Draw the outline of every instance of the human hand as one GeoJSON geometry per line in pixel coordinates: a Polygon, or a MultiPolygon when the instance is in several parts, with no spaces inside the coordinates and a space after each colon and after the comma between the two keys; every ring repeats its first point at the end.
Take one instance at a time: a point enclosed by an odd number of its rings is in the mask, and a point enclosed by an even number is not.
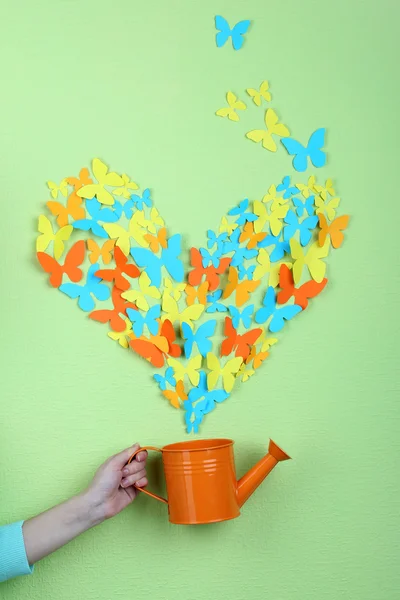
{"type": "Polygon", "coordinates": [[[146,476],[146,466],[147,452],[143,451],[138,453],[133,461],[128,465],[126,464],[132,454],[141,447],[138,443],[124,450],[118,454],[111,457],[100,466],[94,476],[93,480],[84,494],[89,503],[90,509],[93,513],[94,520],[98,522],[113,517],[129,505],[135,498],[138,492],[134,485],[135,483],[139,487],[144,487],[148,482],[146,476]]]}

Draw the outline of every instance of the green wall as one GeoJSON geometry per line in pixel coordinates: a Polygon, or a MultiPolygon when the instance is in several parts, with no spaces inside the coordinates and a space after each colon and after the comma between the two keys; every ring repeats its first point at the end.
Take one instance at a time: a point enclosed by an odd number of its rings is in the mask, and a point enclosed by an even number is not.
{"type": "Polygon", "coordinates": [[[213,116],[228,88],[240,93],[267,78],[271,83],[275,107],[299,138],[304,140],[315,127],[327,126],[328,165],[320,176],[333,176],[343,200],[342,211],[353,215],[345,246],[329,258],[330,286],[303,317],[290,326],[265,367],[205,421],[202,436],[231,436],[236,442],[237,467],[240,474],[265,452],[270,435],[295,458],[279,466],[252,498],[237,521],[195,528],[169,525],[164,507],[144,497],[115,519],[88,533],[37,566],[34,576],[1,584],[0,595],[3,600],[108,600],[115,599],[191,600],[229,598],[236,600],[393,600],[398,597],[398,453],[399,449],[398,308],[399,147],[398,116],[398,3],[394,0],[249,1],[92,1],[28,0],[9,3],[3,14],[1,90],[2,140],[1,197],[1,330],[0,522],[28,517],[82,489],[99,463],[111,453],[136,441],[161,445],[187,437],[178,414],[161,399],[144,364],[106,339],[104,328],[88,321],[62,295],[49,290],[34,260],[35,219],[48,197],[44,182],[74,173],[96,155],[150,188],[171,232],[184,232],[185,245],[202,245],[206,231],[240,198],[258,198],[289,170],[289,159],[283,150],[274,157],[242,138],[245,128],[213,116]],[[253,23],[242,52],[215,49],[213,15],[222,14],[232,22],[249,17],[253,23]]]}

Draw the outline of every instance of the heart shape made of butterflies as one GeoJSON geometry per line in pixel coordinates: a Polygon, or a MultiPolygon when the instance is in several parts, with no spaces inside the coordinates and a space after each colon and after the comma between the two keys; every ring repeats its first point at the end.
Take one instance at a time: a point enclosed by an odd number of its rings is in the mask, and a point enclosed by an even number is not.
{"type": "Polygon", "coordinates": [[[349,217],[345,215],[335,218],[340,199],[336,197],[332,179],[320,186],[313,175],[306,182],[292,185],[287,175],[279,185],[272,185],[260,201],[243,200],[223,217],[217,231],[208,230],[206,248],[190,248],[190,268],[186,280],[181,257],[181,235],[168,236],[164,221],[152,203],[150,189],[137,193],[138,185],[126,175],[111,172],[101,159],[92,160],[92,174],[84,167],[78,177],[67,177],[58,184],[47,181],[52,199],[46,203],[54,222],[40,214],[36,247],[38,262],[49,276],[49,283],[71,299],[93,320],[110,325],[108,336],[126,349],[130,348],[157,369],[165,370],[153,375],[163,395],[173,407],[184,409],[187,432],[197,432],[204,417],[229,396],[238,379],[246,383],[268,356],[270,347],[278,341],[274,335],[282,330],[286,322],[307,308],[308,300],[318,295],[327,284],[325,259],[331,247],[338,249],[342,244],[349,217]],[[78,234],[82,236],[67,251],[65,243],[78,234]],[[217,349],[218,330],[225,337],[217,349]]]}

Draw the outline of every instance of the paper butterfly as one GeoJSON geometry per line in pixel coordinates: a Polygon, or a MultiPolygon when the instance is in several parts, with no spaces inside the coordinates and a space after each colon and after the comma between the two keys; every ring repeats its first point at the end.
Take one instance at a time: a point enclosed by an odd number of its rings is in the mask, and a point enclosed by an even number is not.
{"type": "Polygon", "coordinates": [[[68,187],[67,180],[66,178],[61,181],[59,185],[52,181],[48,181],[47,184],[51,194],[52,198],[56,199],[59,193],[65,197],[67,196],[68,192],[68,187]]]}
{"type": "Polygon", "coordinates": [[[100,247],[93,239],[87,239],[87,247],[90,253],[89,255],[89,259],[92,264],[96,263],[101,258],[104,264],[109,264],[113,257],[114,246],[115,244],[114,240],[108,240],[100,247]]]}
{"type": "Polygon", "coordinates": [[[144,330],[145,325],[153,336],[157,334],[159,328],[159,324],[157,320],[160,318],[161,310],[161,306],[158,304],[154,304],[148,311],[143,314],[139,311],[131,309],[126,310],[128,317],[133,324],[133,330],[134,334],[138,337],[142,335],[144,330]]]}
{"type": "Polygon", "coordinates": [[[302,217],[305,211],[310,216],[314,215],[315,210],[314,203],[314,197],[315,196],[311,195],[306,198],[304,202],[298,197],[292,197],[292,201],[296,208],[296,212],[299,217],[302,217]]]}
{"type": "Polygon", "coordinates": [[[326,263],[321,260],[329,254],[329,242],[322,247],[320,247],[318,242],[316,242],[311,245],[305,254],[298,241],[293,238],[290,241],[291,254],[295,261],[292,269],[294,281],[297,285],[300,281],[304,266],[307,266],[311,276],[316,282],[320,283],[324,278],[326,270],[326,263]]]}
{"type": "Polygon", "coordinates": [[[287,224],[284,228],[283,236],[285,241],[289,241],[293,237],[298,230],[299,232],[300,242],[302,246],[306,246],[312,238],[312,233],[318,221],[318,216],[316,215],[308,217],[300,222],[293,211],[289,210],[286,215],[284,220],[287,224]]]}
{"type": "Polygon", "coordinates": [[[135,207],[139,210],[143,210],[144,206],[151,207],[152,203],[150,196],[150,191],[147,187],[143,192],[142,196],[137,195],[132,193],[131,197],[130,197],[135,207]]]}
{"type": "Polygon", "coordinates": [[[260,107],[263,99],[266,101],[271,101],[271,93],[267,90],[269,90],[269,84],[266,80],[261,83],[259,90],[252,88],[247,88],[246,91],[253,101],[256,106],[260,107]]]}
{"type": "MultiPolygon", "coordinates": [[[[126,320],[121,315],[127,318],[127,308],[136,310],[136,305],[125,300],[122,296],[121,290],[114,286],[111,295],[113,305],[114,309],[104,309],[92,311],[89,315],[90,318],[101,323],[109,323],[111,328],[115,332],[124,332],[127,325],[126,320]]],[[[129,322],[130,329],[132,329],[131,323],[129,322]]]]}
{"type": "Polygon", "coordinates": [[[288,199],[292,196],[298,193],[298,191],[297,187],[291,186],[290,185],[290,178],[289,176],[285,176],[282,181],[282,183],[277,186],[276,189],[279,192],[283,192],[283,197],[284,199],[288,199]]]}
{"type": "Polygon", "coordinates": [[[239,121],[239,116],[236,110],[246,110],[246,104],[242,101],[238,99],[236,95],[232,92],[228,91],[226,95],[227,103],[230,106],[218,109],[215,114],[221,117],[226,117],[230,120],[235,122],[239,121]]]}
{"type": "Polygon", "coordinates": [[[333,248],[339,248],[342,244],[344,240],[344,234],[342,233],[347,227],[350,218],[348,215],[344,215],[337,218],[328,225],[328,223],[324,215],[321,212],[319,215],[319,223],[321,230],[319,233],[318,241],[320,246],[324,246],[326,239],[329,234],[331,242],[333,248]]]}
{"type": "Polygon", "coordinates": [[[88,312],[92,311],[95,307],[95,303],[93,296],[98,300],[102,301],[107,300],[110,296],[110,290],[106,285],[101,283],[101,279],[94,274],[99,270],[99,264],[96,263],[90,267],[87,273],[86,283],[83,285],[76,283],[64,283],[58,289],[72,299],[78,298],[78,305],[83,311],[88,312]]]}
{"type": "Polygon", "coordinates": [[[74,221],[72,225],[76,229],[87,231],[91,231],[95,235],[102,238],[108,238],[108,234],[102,225],[99,224],[99,221],[106,223],[112,223],[118,221],[118,216],[114,211],[109,208],[101,208],[100,202],[94,198],[86,201],[86,208],[91,218],[85,218],[74,221]]]}
{"type": "Polygon", "coordinates": [[[207,376],[207,384],[208,390],[214,390],[220,376],[222,377],[223,385],[224,390],[229,393],[233,388],[235,383],[236,375],[243,361],[242,357],[236,357],[227,361],[223,367],[220,362],[220,361],[216,355],[211,352],[207,354],[207,366],[210,371],[207,376]]]}
{"type": "Polygon", "coordinates": [[[228,307],[223,304],[217,301],[221,298],[223,292],[222,290],[218,290],[214,292],[214,293],[207,295],[207,301],[209,305],[206,310],[207,313],[221,312],[225,312],[228,311],[228,307]]]}
{"type": "MultiPolygon", "coordinates": [[[[275,135],[282,138],[282,136],[290,136],[290,131],[286,126],[279,122],[276,112],[272,108],[266,109],[264,120],[266,126],[266,130],[252,130],[246,133],[246,137],[252,141],[258,143],[262,142],[262,147],[272,152],[276,152],[277,146],[275,141],[272,136],[275,135]]],[[[289,137],[284,139],[290,139],[289,137]]]]}
{"type": "Polygon", "coordinates": [[[52,225],[47,217],[43,215],[40,215],[38,221],[38,231],[42,234],[38,236],[36,243],[36,248],[37,252],[45,252],[45,251],[53,240],[53,251],[55,260],[59,260],[64,251],[64,244],[70,237],[73,230],[72,225],[67,225],[54,232],[52,225]]]}
{"type": "Polygon", "coordinates": [[[133,258],[138,265],[146,269],[151,281],[152,285],[159,287],[161,283],[161,271],[163,267],[167,270],[170,276],[178,282],[183,281],[184,275],[184,271],[182,261],[178,258],[181,251],[181,238],[180,234],[176,234],[169,239],[167,244],[167,248],[163,248],[159,258],[149,250],[140,248],[131,248],[130,252],[133,258]]]}
{"type": "Polygon", "coordinates": [[[214,335],[217,323],[215,319],[206,322],[199,326],[195,333],[192,329],[191,326],[184,322],[183,321],[181,326],[182,330],[182,336],[185,341],[184,345],[185,357],[190,358],[195,343],[200,353],[204,358],[212,348],[212,342],[208,338],[214,335]]]}
{"type": "Polygon", "coordinates": [[[255,315],[255,319],[256,323],[263,324],[271,317],[268,327],[269,331],[273,333],[281,331],[286,321],[291,319],[302,310],[300,306],[294,305],[288,305],[277,309],[274,288],[269,286],[263,300],[264,307],[258,310],[255,315]]]}
{"type": "Polygon", "coordinates": [[[92,171],[98,182],[86,185],[79,189],[77,193],[81,198],[90,199],[96,197],[101,204],[111,205],[114,203],[114,199],[111,193],[105,189],[105,186],[119,187],[124,185],[124,180],[120,176],[113,172],[109,172],[107,167],[100,159],[96,158],[92,161],[92,171]]]}
{"type": "Polygon", "coordinates": [[[57,217],[56,222],[61,227],[68,225],[69,221],[69,215],[74,219],[83,219],[85,216],[85,210],[82,206],[82,199],[77,196],[73,192],[68,199],[66,206],[58,202],[54,201],[48,201],[46,204],[52,214],[57,217]]]}
{"type": "Polygon", "coordinates": [[[242,335],[239,335],[232,322],[231,318],[225,317],[224,334],[226,336],[221,345],[221,356],[228,356],[235,349],[235,356],[239,356],[245,359],[249,356],[251,347],[253,346],[260,337],[263,331],[261,328],[251,330],[242,335]]]}
{"type": "Polygon", "coordinates": [[[324,279],[319,283],[318,283],[312,279],[298,288],[295,287],[292,273],[286,265],[282,264],[280,270],[279,286],[281,290],[277,295],[277,302],[280,304],[285,304],[292,296],[294,299],[294,303],[299,306],[304,310],[307,308],[309,299],[315,297],[323,290],[326,285],[328,280],[324,279]]]}
{"type": "Polygon", "coordinates": [[[163,376],[159,374],[155,374],[153,377],[157,383],[158,383],[161,390],[166,390],[167,388],[167,384],[174,386],[176,385],[176,381],[174,377],[173,376],[173,369],[172,367],[168,367],[165,372],[165,375],[163,376]]]}
{"type": "Polygon", "coordinates": [[[199,354],[189,360],[185,365],[173,358],[169,358],[167,362],[173,369],[175,378],[179,380],[184,380],[184,377],[187,376],[192,384],[196,386],[199,382],[200,377],[199,373],[200,367],[201,369],[202,358],[201,354],[199,354]]]}
{"type": "Polygon", "coordinates": [[[282,137],[281,141],[288,153],[293,156],[293,166],[295,170],[302,172],[306,170],[308,165],[308,157],[315,168],[323,167],[326,162],[326,155],[322,149],[324,145],[325,132],[325,128],[320,128],[312,134],[306,147],[305,147],[297,141],[288,137],[282,137]]]}
{"type": "Polygon", "coordinates": [[[80,240],[72,246],[66,255],[63,265],[59,264],[54,258],[44,252],[38,252],[37,257],[44,271],[50,274],[49,282],[54,287],[59,287],[62,282],[63,275],[66,274],[71,281],[76,283],[80,281],[83,275],[80,266],[83,262],[85,257],[85,244],[83,240],[80,240]]]}
{"type": "Polygon", "coordinates": [[[250,328],[251,322],[251,318],[254,311],[254,304],[248,306],[241,311],[236,308],[235,306],[231,305],[229,307],[229,311],[232,316],[232,322],[233,326],[237,329],[241,322],[246,329],[250,328]]]}
{"type": "Polygon", "coordinates": [[[250,20],[244,20],[239,22],[231,29],[225,18],[217,15],[215,18],[215,26],[217,30],[216,39],[216,44],[218,48],[222,47],[231,36],[232,44],[234,50],[238,50],[242,48],[244,41],[244,36],[247,32],[250,25],[250,20]]]}
{"type": "Polygon", "coordinates": [[[157,287],[151,285],[149,275],[144,271],[139,275],[138,281],[139,289],[130,289],[122,294],[122,297],[131,302],[134,302],[138,308],[143,311],[149,311],[149,305],[148,301],[146,297],[152,298],[157,300],[161,298],[161,293],[157,287]]]}
{"type": "MultiPolygon", "coordinates": [[[[113,195],[117,196],[121,196],[128,200],[130,199],[133,191],[138,189],[139,187],[135,182],[130,180],[129,176],[125,174],[121,174],[121,178],[123,181],[122,187],[119,187],[113,190],[113,195]]],[[[125,208],[128,203],[125,203],[124,208],[125,208]]],[[[126,215],[128,219],[131,216],[126,215]]]]}

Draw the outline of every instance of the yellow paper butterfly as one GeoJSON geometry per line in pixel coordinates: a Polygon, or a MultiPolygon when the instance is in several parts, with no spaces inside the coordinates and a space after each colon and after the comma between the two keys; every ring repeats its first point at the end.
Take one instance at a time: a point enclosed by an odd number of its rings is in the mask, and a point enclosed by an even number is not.
{"type": "Polygon", "coordinates": [[[94,176],[98,182],[97,184],[91,184],[84,186],[77,191],[78,196],[88,199],[91,199],[95,196],[100,203],[108,205],[114,204],[114,198],[112,194],[104,188],[105,186],[120,187],[124,185],[124,181],[121,176],[114,172],[108,172],[108,168],[100,159],[96,158],[92,162],[92,171],[94,176]]]}
{"type": "Polygon", "coordinates": [[[217,356],[211,352],[207,354],[207,366],[210,371],[207,375],[207,386],[209,390],[214,389],[220,376],[222,377],[223,387],[226,392],[231,392],[234,386],[236,376],[243,361],[243,357],[236,357],[229,360],[222,366],[217,356]]]}
{"type": "Polygon", "coordinates": [[[183,381],[179,379],[176,383],[175,389],[167,390],[162,391],[163,396],[168,399],[171,405],[176,408],[180,408],[181,402],[179,401],[187,400],[188,397],[185,391],[183,381]]]}
{"type": "Polygon", "coordinates": [[[266,332],[265,329],[257,341],[257,344],[260,343],[262,344],[260,348],[261,352],[265,352],[269,350],[271,346],[275,345],[278,341],[278,339],[276,338],[267,338],[266,336],[266,332]]]}
{"type": "Polygon", "coordinates": [[[251,368],[248,367],[243,363],[240,368],[236,376],[237,378],[241,378],[242,382],[244,382],[248,381],[250,377],[251,377],[255,374],[255,370],[251,368]]]}
{"type": "Polygon", "coordinates": [[[149,308],[149,304],[146,298],[146,296],[156,299],[161,298],[161,294],[158,288],[150,285],[151,281],[149,277],[145,271],[143,271],[138,279],[139,290],[135,289],[131,289],[121,294],[122,297],[130,302],[135,303],[140,310],[147,311],[149,308]]]}
{"type": "Polygon", "coordinates": [[[180,323],[185,322],[193,329],[193,325],[192,321],[196,321],[199,319],[205,308],[203,304],[194,304],[185,308],[182,312],[179,312],[178,302],[166,292],[164,291],[162,299],[162,309],[165,314],[161,317],[163,321],[167,319],[173,323],[179,321],[180,323]]]}
{"type": "Polygon", "coordinates": [[[256,106],[261,106],[262,98],[267,101],[271,101],[271,93],[267,90],[269,90],[269,84],[266,80],[261,83],[259,90],[252,88],[247,88],[246,91],[253,101],[256,106]]]}
{"type": "Polygon", "coordinates": [[[262,199],[262,203],[267,203],[272,201],[271,207],[271,211],[275,211],[278,207],[287,203],[289,199],[285,199],[281,196],[277,195],[276,185],[271,185],[268,190],[267,195],[266,193],[262,199]]]}
{"type": "Polygon", "coordinates": [[[205,305],[207,301],[207,293],[209,286],[209,282],[205,281],[196,288],[188,284],[185,286],[186,300],[187,305],[190,306],[194,304],[197,299],[199,303],[205,305]]]}
{"type": "Polygon", "coordinates": [[[129,340],[131,336],[132,332],[132,324],[128,319],[124,319],[126,326],[123,332],[119,332],[111,331],[107,333],[108,337],[109,337],[115,341],[118,341],[119,345],[126,349],[129,347],[129,340]]]}
{"type": "Polygon", "coordinates": [[[314,194],[316,190],[315,186],[316,180],[315,176],[309,176],[307,184],[297,183],[295,185],[301,192],[303,196],[306,200],[309,196],[314,194]]]}
{"type": "Polygon", "coordinates": [[[335,196],[335,191],[333,185],[333,180],[329,178],[326,181],[325,186],[317,185],[315,185],[315,189],[320,195],[324,201],[326,201],[328,196],[328,193],[331,197],[335,196]]]}
{"type": "Polygon", "coordinates": [[[181,297],[183,292],[185,291],[186,285],[185,283],[176,283],[167,277],[165,277],[164,280],[164,286],[166,290],[166,291],[174,300],[178,301],[181,297]]]}
{"type": "Polygon", "coordinates": [[[264,122],[265,120],[266,130],[253,130],[245,134],[247,138],[257,143],[262,142],[262,146],[269,151],[276,152],[277,148],[276,142],[271,136],[274,135],[281,137],[285,137],[290,136],[290,132],[288,128],[278,121],[278,117],[273,109],[269,108],[265,113],[264,122]]]}
{"type": "Polygon", "coordinates": [[[253,212],[259,217],[254,223],[254,230],[257,234],[262,231],[268,222],[269,227],[273,236],[277,236],[281,232],[283,224],[282,221],[286,215],[289,209],[289,205],[280,205],[274,210],[268,212],[265,204],[257,200],[253,202],[253,212]]]}
{"type": "Polygon", "coordinates": [[[239,121],[239,116],[236,112],[236,110],[245,110],[246,106],[244,102],[240,101],[234,93],[229,90],[226,95],[226,98],[229,106],[218,110],[214,113],[218,116],[225,117],[232,121],[239,121]]]}
{"type": "Polygon", "coordinates": [[[220,226],[219,227],[219,233],[225,233],[225,232],[229,235],[233,234],[231,233],[239,226],[235,223],[229,223],[227,217],[222,217],[220,226]]]}
{"type": "Polygon", "coordinates": [[[328,239],[323,247],[320,247],[318,242],[313,243],[309,248],[306,254],[298,241],[291,237],[290,242],[291,255],[295,261],[292,268],[294,283],[297,284],[300,282],[304,266],[307,266],[311,276],[316,282],[320,283],[324,278],[326,270],[326,264],[322,259],[327,257],[330,245],[328,239]]]}
{"type": "Polygon", "coordinates": [[[164,227],[164,221],[155,207],[152,207],[150,214],[150,219],[146,219],[144,211],[138,211],[135,213],[137,216],[137,222],[151,233],[155,234],[157,230],[157,226],[164,227]]]}
{"type": "Polygon", "coordinates": [[[139,189],[139,187],[134,181],[130,180],[129,176],[125,174],[121,174],[121,178],[123,181],[123,186],[113,190],[113,194],[117,196],[121,196],[125,198],[125,199],[129,199],[132,195],[132,191],[135,190],[139,189]]]}
{"type": "Polygon", "coordinates": [[[53,252],[55,260],[59,260],[64,251],[64,242],[69,239],[73,230],[72,225],[67,225],[59,229],[54,233],[52,225],[48,218],[44,215],[40,215],[38,221],[38,231],[41,233],[36,240],[36,248],[37,252],[45,252],[52,240],[53,242],[53,252]]]}
{"type": "Polygon", "coordinates": [[[89,256],[89,261],[93,264],[97,263],[100,258],[101,258],[104,264],[108,264],[111,262],[113,255],[113,249],[115,244],[115,240],[108,240],[100,247],[93,239],[87,239],[87,246],[90,253],[89,256]]]}
{"type": "Polygon", "coordinates": [[[119,247],[126,256],[129,254],[131,246],[130,238],[133,238],[141,247],[148,247],[149,243],[145,238],[147,230],[143,228],[140,221],[141,217],[138,213],[141,211],[135,211],[133,214],[129,222],[127,230],[121,225],[114,223],[104,223],[103,227],[111,239],[116,240],[115,245],[119,247]]]}
{"type": "Polygon", "coordinates": [[[333,198],[325,203],[321,196],[315,196],[314,203],[316,207],[316,213],[317,215],[326,213],[327,218],[331,221],[335,218],[336,213],[336,209],[337,209],[340,203],[340,197],[333,198]]]}
{"type": "Polygon", "coordinates": [[[200,379],[200,375],[198,371],[200,370],[202,361],[202,356],[199,354],[189,360],[185,366],[181,361],[171,358],[167,360],[168,365],[172,367],[174,371],[174,375],[176,380],[184,380],[185,375],[188,377],[193,386],[198,386],[200,379]]]}
{"type": "Polygon", "coordinates": [[[280,267],[283,263],[291,269],[292,263],[287,262],[283,262],[271,263],[268,251],[262,247],[257,256],[257,260],[258,264],[254,272],[253,277],[254,280],[260,280],[264,278],[267,273],[269,274],[268,285],[275,288],[279,282],[279,275],[280,267]]]}
{"type": "Polygon", "coordinates": [[[48,181],[46,182],[49,189],[50,189],[50,193],[53,199],[57,198],[58,194],[61,193],[63,197],[67,197],[68,191],[68,183],[66,178],[64,178],[60,183],[59,185],[52,181],[48,181]]]}

